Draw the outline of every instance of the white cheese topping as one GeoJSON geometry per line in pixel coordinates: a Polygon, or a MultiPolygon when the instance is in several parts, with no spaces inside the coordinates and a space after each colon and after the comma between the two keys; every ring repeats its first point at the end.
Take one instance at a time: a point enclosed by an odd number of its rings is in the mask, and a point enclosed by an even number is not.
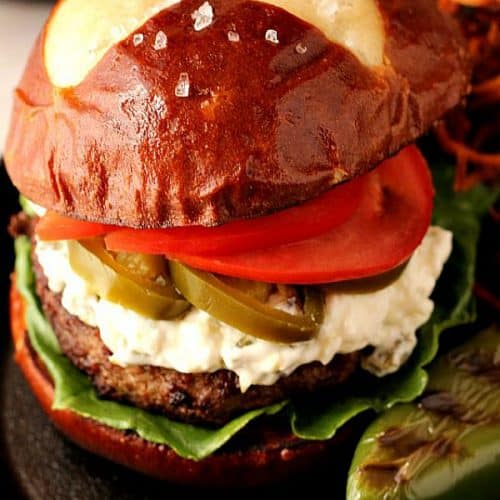
{"type": "Polygon", "coordinates": [[[90,292],[86,284],[72,269],[69,263],[66,242],[38,242],[36,252],[39,261],[48,279],[50,290],[62,293],[62,305],[87,324],[99,327],[103,342],[112,352],[111,361],[121,365],[151,365],[170,368],[183,372],[209,372],[224,368],[234,371],[239,376],[241,389],[244,393],[251,384],[272,384],[280,377],[289,374],[301,365],[317,360],[325,364],[329,363],[337,353],[349,353],[372,345],[375,351],[362,362],[365,368],[379,376],[396,371],[408,358],[416,344],[416,330],[427,321],[433,309],[433,303],[429,297],[451,251],[452,237],[450,232],[438,227],[431,227],[404,270],[397,279],[385,287],[369,293],[359,290],[340,291],[334,285],[324,287],[326,299],[325,318],[317,336],[309,341],[292,344],[279,344],[253,338],[211,317],[202,311],[193,308],[181,319],[166,321],[152,320],[105,300],[101,300],[90,292]]]}
{"type": "Polygon", "coordinates": [[[376,0],[256,0],[261,2],[271,4],[281,8],[316,27],[329,39],[345,47],[355,54],[362,63],[368,66],[383,65],[384,55],[385,33],[382,19],[376,0]]]}
{"type": "MultiPolygon", "coordinates": [[[[113,45],[126,38],[151,18],[161,11],[179,3],[179,0],[63,0],[57,5],[47,27],[44,51],[45,64],[50,80],[54,86],[63,88],[79,85],[113,45]]],[[[369,66],[381,65],[383,60],[385,36],[383,22],[375,0],[265,0],[265,2],[281,8],[317,27],[331,40],[342,45],[353,52],[363,63],[369,66]]],[[[209,2],[205,2],[193,13],[194,29],[198,31],[206,28],[211,25],[215,14],[209,2]]],[[[137,37],[133,43],[137,44],[137,37]]]]}
{"type": "Polygon", "coordinates": [[[82,82],[90,71],[95,67],[111,47],[127,37],[155,15],[165,9],[179,3],[179,0],[66,0],[58,3],[47,26],[44,52],[46,69],[52,84],[57,87],[70,87],[75,86],[82,82]]]}

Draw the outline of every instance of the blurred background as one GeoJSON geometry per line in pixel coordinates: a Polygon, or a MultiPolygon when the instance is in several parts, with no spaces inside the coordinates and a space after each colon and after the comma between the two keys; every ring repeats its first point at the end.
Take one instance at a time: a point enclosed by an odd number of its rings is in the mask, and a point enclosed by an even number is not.
{"type": "Polygon", "coordinates": [[[21,74],[30,49],[50,9],[52,2],[46,1],[6,0],[0,0],[0,157],[4,146],[8,125],[13,91],[21,74]]]}
{"type": "Polygon", "coordinates": [[[1,413],[0,418],[0,474],[1,496],[5,498],[20,498],[24,496],[19,489],[16,473],[10,465],[5,442],[5,416],[3,410],[6,406],[4,397],[6,384],[5,374],[8,363],[12,364],[11,348],[7,343],[9,328],[8,323],[8,299],[9,276],[13,265],[13,254],[12,241],[6,230],[11,213],[17,210],[17,194],[10,182],[3,166],[2,157],[8,126],[13,92],[22,72],[31,47],[44,22],[52,3],[48,1],[0,0],[0,254],[2,258],[0,269],[0,406],[1,413]]]}

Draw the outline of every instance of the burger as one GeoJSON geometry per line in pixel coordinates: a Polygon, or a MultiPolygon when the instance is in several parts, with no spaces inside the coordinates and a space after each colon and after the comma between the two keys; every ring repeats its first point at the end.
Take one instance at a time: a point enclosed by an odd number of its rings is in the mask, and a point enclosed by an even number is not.
{"type": "Polygon", "coordinates": [[[11,292],[11,320],[17,361],[46,413],[64,434],[83,447],[119,463],[157,477],[190,484],[254,484],[282,478],[307,468],[339,441],[355,415],[417,398],[426,385],[424,366],[435,353],[438,331],[465,318],[465,300],[453,301],[458,286],[471,293],[467,280],[448,288],[443,306],[430,297],[452,251],[452,235],[443,216],[441,227],[433,223],[434,181],[425,159],[413,143],[446,112],[460,103],[468,88],[470,66],[457,28],[430,0],[258,0],[135,0],[131,1],[67,0],[57,3],[33,49],[16,93],[4,158],[10,178],[22,194],[23,211],[10,222],[18,254],[11,292]]]}

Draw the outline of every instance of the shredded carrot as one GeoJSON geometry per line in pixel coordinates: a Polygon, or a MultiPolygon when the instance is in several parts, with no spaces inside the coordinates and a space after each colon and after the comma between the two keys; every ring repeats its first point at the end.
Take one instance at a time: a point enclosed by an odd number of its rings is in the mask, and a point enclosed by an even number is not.
{"type": "Polygon", "coordinates": [[[499,5],[499,1],[497,0],[456,0],[453,2],[463,6],[474,7],[487,7],[492,6],[499,5]]]}
{"type": "Polygon", "coordinates": [[[496,295],[477,283],[474,286],[474,291],[475,295],[498,311],[500,311],[500,299],[496,295]]]}
{"type": "Polygon", "coordinates": [[[490,215],[493,220],[497,223],[500,223],[500,209],[498,209],[493,206],[490,210],[490,215]]]}
{"type": "Polygon", "coordinates": [[[436,136],[443,150],[456,157],[456,173],[454,186],[456,190],[466,190],[480,182],[497,182],[500,178],[500,0],[437,0],[441,9],[456,16],[462,27],[463,34],[466,38],[473,63],[472,87],[464,109],[455,110],[446,117],[444,121],[436,126],[436,136]]]}
{"type": "Polygon", "coordinates": [[[461,6],[470,7],[482,7],[499,6],[499,0],[438,0],[438,3],[441,9],[450,12],[455,13],[461,6]]]}
{"type": "Polygon", "coordinates": [[[449,132],[445,123],[441,122],[435,127],[435,132],[442,148],[447,152],[455,156],[457,161],[455,181],[454,188],[459,191],[469,189],[479,182],[493,180],[500,177],[500,153],[490,154],[480,152],[468,146],[463,142],[455,140],[451,137],[449,132]],[[469,162],[474,164],[478,167],[475,171],[469,172],[467,167],[469,162]]]}

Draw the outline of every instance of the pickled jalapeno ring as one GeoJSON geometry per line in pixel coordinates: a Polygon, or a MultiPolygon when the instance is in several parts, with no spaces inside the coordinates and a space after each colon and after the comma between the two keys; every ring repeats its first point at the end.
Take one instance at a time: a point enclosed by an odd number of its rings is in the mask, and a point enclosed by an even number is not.
{"type": "Polygon", "coordinates": [[[176,318],[190,307],[189,303],[184,300],[175,290],[166,273],[166,264],[154,259],[162,259],[157,257],[136,255],[132,258],[123,256],[118,258],[106,250],[102,239],[96,238],[78,241],[68,241],[70,266],[83,279],[94,293],[107,300],[133,310],[142,315],[155,320],[176,318]]]}
{"type": "Polygon", "coordinates": [[[274,308],[258,300],[254,296],[226,283],[213,274],[193,269],[175,261],[169,261],[171,277],[175,286],[190,303],[214,317],[254,337],[273,342],[291,343],[309,340],[316,334],[321,324],[323,316],[323,297],[319,290],[305,287],[304,308],[304,315],[293,315],[274,308]]]}

